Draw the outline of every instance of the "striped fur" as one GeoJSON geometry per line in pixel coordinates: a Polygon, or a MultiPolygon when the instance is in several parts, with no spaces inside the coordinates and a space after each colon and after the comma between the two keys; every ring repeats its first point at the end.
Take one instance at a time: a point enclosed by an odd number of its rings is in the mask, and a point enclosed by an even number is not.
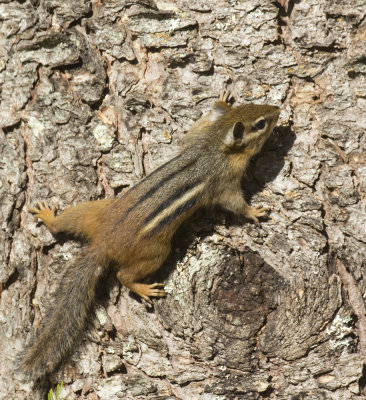
{"type": "Polygon", "coordinates": [[[191,183],[179,188],[175,193],[157,207],[144,221],[144,228],[140,231],[143,233],[147,232],[156,233],[166,225],[180,217],[184,212],[188,211],[198,203],[200,193],[204,188],[206,184],[195,181],[191,183]]]}
{"type": "MultiPolygon", "coordinates": [[[[197,160],[193,160],[192,162],[184,165],[180,168],[172,172],[167,176],[162,178],[156,183],[146,192],[134,203],[130,206],[128,210],[126,211],[118,222],[122,223],[129,214],[133,210],[140,205],[145,201],[148,201],[151,196],[162,188],[162,186],[166,184],[174,178],[179,174],[183,173],[191,164],[197,160]]],[[[152,180],[154,178],[164,169],[166,169],[172,165],[182,155],[178,155],[152,172],[148,177],[143,180],[137,185],[133,188],[136,188],[144,183],[146,184],[148,180],[152,180]]]]}

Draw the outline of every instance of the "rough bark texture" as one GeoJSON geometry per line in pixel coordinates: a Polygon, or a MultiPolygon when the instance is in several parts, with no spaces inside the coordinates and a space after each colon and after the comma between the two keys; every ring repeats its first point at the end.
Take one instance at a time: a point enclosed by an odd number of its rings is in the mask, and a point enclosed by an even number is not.
{"type": "Polygon", "coordinates": [[[366,80],[366,5],[364,0],[242,1],[206,0],[174,1],[0,0],[0,172],[1,258],[0,349],[0,397],[5,399],[41,399],[49,388],[64,380],[64,399],[365,399],[366,315],[364,300],[366,293],[366,80]],[[41,321],[65,268],[80,250],[80,242],[56,240],[44,227],[34,222],[27,209],[38,200],[46,200],[62,209],[80,201],[120,195],[147,173],[178,152],[187,129],[211,104],[229,82],[237,105],[248,101],[282,105],[281,125],[252,165],[243,187],[250,203],[271,207],[270,218],[258,226],[218,210],[204,212],[182,228],[175,241],[174,251],[157,278],[165,280],[168,298],[155,301],[151,311],[111,277],[101,294],[96,320],[84,342],[42,389],[34,392],[31,383],[13,371],[16,359],[41,321]]]}

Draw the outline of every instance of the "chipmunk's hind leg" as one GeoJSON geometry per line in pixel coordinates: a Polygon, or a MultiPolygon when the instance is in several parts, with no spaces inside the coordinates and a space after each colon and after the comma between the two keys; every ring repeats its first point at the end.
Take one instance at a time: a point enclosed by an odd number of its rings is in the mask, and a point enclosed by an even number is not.
{"type": "Polygon", "coordinates": [[[132,266],[128,269],[122,268],[117,272],[117,277],[120,282],[125,286],[151,304],[152,303],[150,297],[164,297],[166,294],[164,290],[164,284],[160,283],[147,284],[138,282],[138,280],[142,279],[156,271],[160,266],[162,262],[151,262],[141,262],[132,266]]]}
{"type": "Polygon", "coordinates": [[[137,294],[145,300],[151,304],[152,304],[150,297],[162,297],[166,296],[166,292],[164,290],[164,284],[160,283],[149,284],[139,283],[130,283],[127,287],[132,291],[137,294]]]}
{"type": "Polygon", "coordinates": [[[56,217],[55,216],[55,212],[56,208],[54,207],[51,209],[48,204],[48,203],[44,201],[45,202],[38,202],[36,206],[37,207],[30,207],[29,210],[33,215],[34,221],[36,221],[40,218],[49,231],[53,233],[57,233],[57,229],[54,224],[55,224],[56,217]]]}
{"type": "Polygon", "coordinates": [[[55,216],[55,208],[50,208],[47,202],[38,202],[36,207],[30,207],[29,210],[33,215],[35,220],[40,219],[51,233],[56,234],[62,232],[68,233],[73,235],[82,236],[90,238],[94,236],[100,217],[110,205],[117,201],[114,199],[103,199],[105,200],[94,201],[82,203],[68,208],[57,216],[55,216]]]}

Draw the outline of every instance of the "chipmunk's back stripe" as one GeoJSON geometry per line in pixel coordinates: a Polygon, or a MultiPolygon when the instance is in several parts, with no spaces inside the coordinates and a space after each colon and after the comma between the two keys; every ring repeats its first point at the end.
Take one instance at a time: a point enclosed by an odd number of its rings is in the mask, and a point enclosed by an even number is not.
{"type": "MultiPolygon", "coordinates": [[[[119,220],[118,223],[122,223],[130,213],[132,211],[139,205],[149,198],[155,193],[164,185],[170,181],[179,174],[195,163],[197,160],[196,158],[185,165],[168,175],[168,176],[164,177],[154,186],[138,199],[123,215],[119,220]]],[[[178,159],[182,155],[180,154],[167,162],[156,169],[131,189],[132,190],[136,188],[143,182],[147,179],[152,177],[163,168],[169,165],[174,161],[178,159]]]]}
{"type": "Polygon", "coordinates": [[[195,188],[196,186],[200,184],[200,181],[195,181],[188,183],[185,185],[178,188],[178,190],[165,200],[156,207],[154,211],[149,214],[144,221],[144,225],[148,224],[153,219],[164,211],[166,210],[176,201],[183,197],[188,191],[188,194],[190,190],[195,188]]]}
{"type": "Polygon", "coordinates": [[[179,217],[184,212],[196,205],[199,199],[198,195],[203,189],[206,183],[200,183],[200,181],[196,181],[181,188],[165,201],[158,206],[144,221],[144,227],[141,232],[145,233],[150,231],[155,233],[168,223],[179,217]]]}
{"type": "Polygon", "coordinates": [[[127,216],[131,211],[144,201],[148,199],[150,197],[164,185],[171,180],[178,174],[182,172],[193,164],[196,160],[195,160],[190,163],[185,165],[181,168],[176,171],[173,172],[159,182],[147,192],[142,196],[127,210],[125,215],[127,216]]]}
{"type": "Polygon", "coordinates": [[[177,218],[186,211],[190,209],[195,206],[198,202],[199,198],[196,196],[180,206],[175,210],[172,214],[168,215],[157,223],[157,224],[150,232],[151,236],[152,235],[158,232],[165,225],[177,218]]]}

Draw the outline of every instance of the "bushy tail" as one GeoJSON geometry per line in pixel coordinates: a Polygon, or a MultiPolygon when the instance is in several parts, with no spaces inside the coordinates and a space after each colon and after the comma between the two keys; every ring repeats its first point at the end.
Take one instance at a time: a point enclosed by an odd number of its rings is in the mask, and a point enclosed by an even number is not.
{"type": "Polygon", "coordinates": [[[23,372],[35,379],[53,371],[57,366],[72,349],[75,344],[84,336],[88,323],[88,317],[93,309],[94,303],[95,290],[98,280],[104,269],[96,255],[92,251],[79,260],[67,270],[63,277],[54,299],[53,305],[46,315],[39,335],[27,352],[21,362],[21,368],[23,372]]]}

